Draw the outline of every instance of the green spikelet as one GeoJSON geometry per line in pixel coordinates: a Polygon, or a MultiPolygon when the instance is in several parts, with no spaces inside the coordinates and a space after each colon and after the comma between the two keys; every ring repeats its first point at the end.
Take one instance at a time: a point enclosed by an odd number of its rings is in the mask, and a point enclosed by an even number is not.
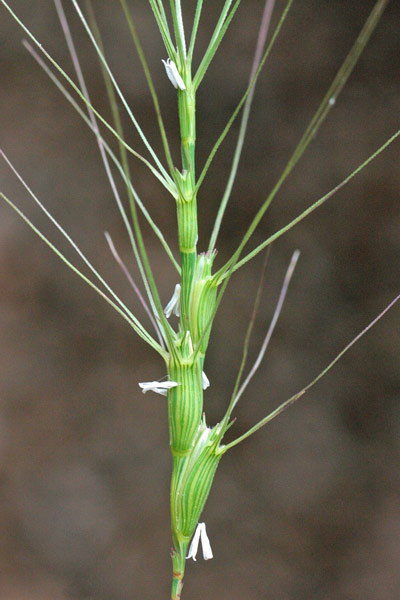
{"type": "Polygon", "coordinates": [[[196,528],[211,488],[212,482],[222,454],[218,451],[221,434],[219,425],[211,429],[207,427],[204,418],[198,428],[190,450],[186,456],[175,456],[173,462],[173,472],[171,484],[171,522],[174,547],[172,554],[173,569],[174,573],[172,599],[178,599],[181,590],[187,552],[189,542],[196,528]]]}
{"type": "MultiPolygon", "coordinates": [[[[199,358],[193,362],[189,359],[182,359],[178,361],[174,359],[168,370],[170,380],[178,382],[178,386],[169,391],[168,396],[168,415],[170,439],[170,446],[173,455],[184,455],[191,449],[194,437],[200,423],[203,410],[202,365],[202,360],[199,358]]],[[[187,344],[188,337],[187,335],[185,344],[187,344]]]]}
{"type": "Polygon", "coordinates": [[[219,426],[208,428],[204,419],[198,428],[191,450],[185,457],[175,457],[173,465],[173,475],[171,487],[172,527],[174,538],[177,542],[189,541],[192,536],[200,517],[210,490],[211,486],[221,455],[218,451],[218,442],[220,431],[219,426]]]}
{"type": "Polygon", "coordinates": [[[217,286],[214,279],[211,274],[212,263],[215,257],[215,253],[204,253],[197,256],[196,266],[192,285],[190,301],[190,321],[192,337],[195,344],[200,343],[199,352],[204,356],[207,347],[210,334],[212,317],[214,311],[216,298],[217,286]]]}

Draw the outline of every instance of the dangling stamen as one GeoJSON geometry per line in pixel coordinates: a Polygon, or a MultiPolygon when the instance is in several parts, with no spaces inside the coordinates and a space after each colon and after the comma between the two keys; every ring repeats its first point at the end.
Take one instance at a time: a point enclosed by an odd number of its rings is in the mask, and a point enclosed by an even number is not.
{"type": "Polygon", "coordinates": [[[202,549],[203,555],[204,560],[208,560],[213,558],[213,555],[209,539],[206,532],[206,527],[205,523],[198,523],[197,527],[192,540],[187,557],[187,559],[192,558],[195,562],[197,554],[200,540],[201,540],[202,549]]]}
{"type": "Polygon", "coordinates": [[[164,313],[167,319],[170,317],[172,313],[178,317],[180,316],[180,292],[181,288],[180,284],[176,284],[173,295],[172,295],[171,299],[166,306],[164,310],[164,313]]]}
{"type": "Polygon", "coordinates": [[[207,389],[210,385],[210,382],[204,371],[202,371],[202,386],[203,390],[207,389]]]}
{"type": "Polygon", "coordinates": [[[213,555],[210,542],[206,532],[206,526],[204,522],[200,525],[202,526],[201,533],[201,539],[203,555],[204,560],[208,560],[213,558],[213,555]]]}
{"type": "Polygon", "coordinates": [[[169,57],[166,61],[162,59],[168,77],[171,82],[176,89],[186,90],[185,84],[180,74],[174,61],[173,62],[169,57]]]}
{"type": "Polygon", "coordinates": [[[166,396],[169,389],[176,387],[180,384],[176,383],[178,382],[170,381],[161,382],[157,381],[150,382],[142,382],[138,384],[141,388],[144,394],[149,391],[153,391],[161,395],[166,396]]]}

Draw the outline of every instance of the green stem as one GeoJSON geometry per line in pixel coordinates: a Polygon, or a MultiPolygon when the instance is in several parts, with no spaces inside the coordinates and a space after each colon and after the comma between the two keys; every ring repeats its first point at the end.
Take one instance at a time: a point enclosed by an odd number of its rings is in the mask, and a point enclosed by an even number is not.
{"type": "Polygon", "coordinates": [[[177,209],[178,231],[182,273],[181,288],[181,327],[186,331],[189,327],[189,307],[191,290],[197,254],[196,246],[198,237],[197,204],[195,190],[196,186],[195,177],[195,154],[196,132],[195,105],[195,93],[192,86],[190,73],[186,72],[185,76],[186,90],[178,91],[178,104],[181,140],[182,174],[178,174],[180,178],[179,187],[179,196],[177,202],[177,209]]]}
{"type": "Polygon", "coordinates": [[[197,253],[196,251],[197,233],[197,208],[196,197],[189,202],[178,200],[177,207],[178,228],[179,242],[181,261],[181,327],[186,332],[189,328],[190,297],[197,253]]]}
{"type": "Polygon", "coordinates": [[[172,581],[171,600],[180,600],[183,584],[183,580],[185,564],[185,553],[173,551],[172,556],[173,576],[172,581]]]}
{"type": "MultiPolygon", "coordinates": [[[[180,125],[181,143],[182,165],[183,169],[189,172],[192,184],[194,184],[195,174],[195,153],[196,131],[195,106],[195,93],[190,82],[186,82],[187,89],[178,92],[178,105],[180,125]]],[[[188,80],[190,78],[186,76],[188,80]]]]}

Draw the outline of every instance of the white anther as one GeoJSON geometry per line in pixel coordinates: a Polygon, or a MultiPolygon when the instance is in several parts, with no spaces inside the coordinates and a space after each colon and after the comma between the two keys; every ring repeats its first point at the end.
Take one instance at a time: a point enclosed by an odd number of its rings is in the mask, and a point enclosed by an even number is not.
{"type": "Polygon", "coordinates": [[[175,289],[170,301],[169,301],[164,310],[164,314],[168,319],[172,313],[178,317],[180,316],[180,292],[181,288],[180,284],[176,284],[175,289]]]}
{"type": "Polygon", "coordinates": [[[173,62],[169,57],[166,61],[162,59],[168,77],[171,82],[176,89],[178,88],[181,90],[186,90],[185,84],[180,74],[174,61],[173,62]]]}
{"type": "Polygon", "coordinates": [[[138,384],[141,388],[143,393],[147,393],[148,391],[152,391],[161,395],[166,396],[169,389],[176,387],[179,383],[172,381],[159,382],[157,381],[150,382],[142,382],[138,384]]]}
{"type": "Polygon", "coordinates": [[[204,560],[208,560],[213,558],[213,555],[209,539],[206,532],[206,527],[205,523],[198,523],[197,527],[190,546],[188,555],[186,558],[191,558],[196,562],[196,557],[200,540],[201,540],[203,556],[204,560]]]}
{"type": "Polygon", "coordinates": [[[210,385],[210,384],[209,380],[204,371],[202,371],[202,386],[203,390],[207,389],[210,385]]]}
{"type": "Polygon", "coordinates": [[[187,342],[189,346],[189,350],[191,356],[194,352],[193,344],[191,336],[190,331],[187,331],[186,334],[185,338],[185,342],[187,342]]]}

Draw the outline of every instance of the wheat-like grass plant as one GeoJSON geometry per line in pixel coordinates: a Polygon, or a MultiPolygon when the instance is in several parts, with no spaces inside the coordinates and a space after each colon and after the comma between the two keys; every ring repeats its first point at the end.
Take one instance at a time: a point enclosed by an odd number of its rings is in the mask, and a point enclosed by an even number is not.
{"type": "Polygon", "coordinates": [[[396,132],[333,188],[280,229],[249,251],[247,245],[283,185],[305,152],[333,107],[387,5],[387,0],[378,0],[278,179],[257,209],[247,230],[222,267],[214,268],[219,235],[240,163],[253,98],[259,76],[289,15],[294,0],[287,0],[273,30],[271,24],[275,1],[266,0],[255,47],[255,54],[248,85],[226,126],[213,142],[206,163],[199,167],[196,161],[196,100],[199,87],[206,86],[205,75],[243,0],[223,0],[211,38],[202,56],[196,55],[196,42],[203,12],[209,2],[197,0],[192,15],[181,0],[148,0],[166,52],[156,65],[148,64],[135,23],[135,4],[120,0],[120,5],[145,74],[162,141],[163,157],[156,153],[129,104],[109,65],[96,19],[95,3],[70,0],[98,56],[113,117],[111,123],[102,115],[91,100],[61,0],[54,2],[75,69],[75,77],[70,76],[34,36],[13,10],[12,3],[1,0],[4,19],[7,11],[24,31],[26,48],[77,112],[96,138],[104,167],[141,275],[141,284],[134,281],[107,232],[106,237],[111,251],[147,314],[150,325],[143,324],[118,296],[57,220],[51,215],[1,149],[1,155],[34,201],[84,262],[92,277],[72,263],[2,191],[1,196],[45,243],[80,277],[98,293],[161,358],[165,365],[165,377],[159,380],[138,383],[143,393],[157,393],[166,397],[172,469],[170,502],[172,538],[172,600],[181,598],[186,559],[195,558],[200,544],[206,561],[213,556],[202,513],[220,461],[226,453],[268,423],[307,392],[341,357],[397,301],[398,296],[355,338],[345,347],[317,377],[243,434],[227,442],[224,435],[234,422],[234,410],[262,361],[279,317],[299,255],[296,249],[287,270],[274,315],[254,363],[245,376],[248,350],[260,294],[255,298],[253,314],[248,327],[240,367],[226,411],[215,426],[208,424],[203,405],[203,396],[210,384],[207,378],[205,360],[213,322],[232,275],[328,200],[398,138],[400,130],[396,132]],[[226,187],[218,206],[207,248],[198,248],[198,208],[201,204],[202,185],[215,156],[236,119],[240,119],[239,133],[230,172],[226,174],[226,187]],[[137,192],[130,164],[134,159],[142,162],[171,197],[171,210],[176,209],[177,229],[176,251],[168,245],[166,238],[137,192]],[[143,217],[162,245],[176,272],[170,301],[166,306],[162,303],[155,273],[149,259],[141,223],[143,217]],[[180,162],[174,160],[171,145],[174,141],[167,134],[151,72],[162,67],[173,88],[179,122],[180,162]],[[142,154],[126,141],[120,109],[126,112],[144,147],[142,154]],[[119,179],[125,186],[128,208],[119,190],[119,179]]]}

